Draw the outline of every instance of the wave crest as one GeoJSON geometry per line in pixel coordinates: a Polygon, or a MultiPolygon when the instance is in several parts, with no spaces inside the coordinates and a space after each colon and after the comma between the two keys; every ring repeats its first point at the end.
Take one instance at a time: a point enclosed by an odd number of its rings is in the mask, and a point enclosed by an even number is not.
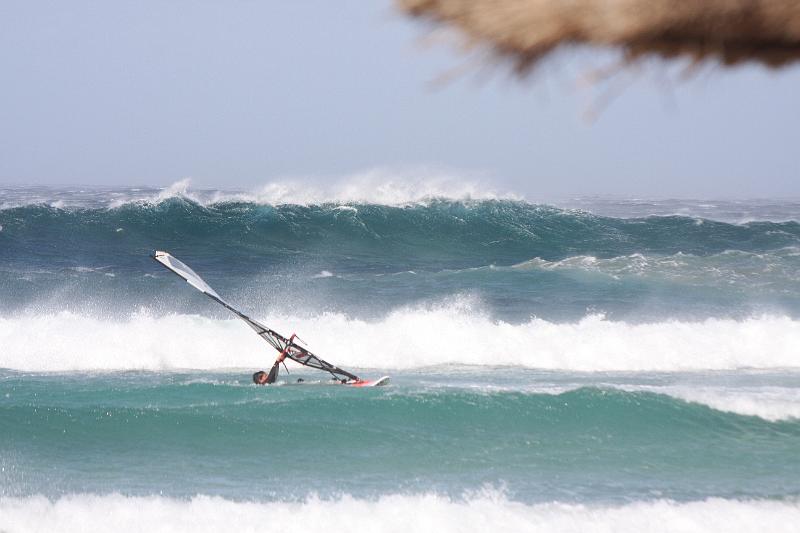
{"type": "Polygon", "coordinates": [[[0,529],[7,531],[45,531],[55,529],[65,532],[90,530],[127,531],[239,531],[368,532],[429,531],[559,532],[606,531],[694,531],[698,532],[717,531],[796,531],[796,524],[800,522],[800,506],[796,501],[730,500],[716,498],[686,503],[662,500],[617,506],[585,505],[558,503],[528,504],[512,501],[496,491],[487,491],[456,500],[435,494],[411,495],[387,495],[374,500],[365,500],[346,495],[334,500],[323,500],[312,496],[302,502],[239,502],[211,496],[198,495],[186,501],[155,496],[131,497],[120,495],[68,495],[52,501],[40,496],[24,498],[0,498],[0,529]]]}
{"type": "Polygon", "coordinates": [[[272,181],[248,191],[193,188],[191,178],[184,178],[162,188],[55,188],[41,187],[0,189],[3,193],[0,210],[37,205],[58,209],[101,208],[115,209],[128,205],[157,205],[173,199],[182,199],[206,207],[227,203],[244,203],[269,206],[294,205],[362,204],[392,206],[423,204],[434,199],[457,201],[506,200],[523,201],[523,196],[510,191],[501,191],[487,184],[485,179],[458,174],[451,171],[422,168],[399,171],[382,168],[378,168],[334,179],[288,178],[272,181]]]}
{"type": "MultiPolygon", "coordinates": [[[[340,313],[326,313],[310,317],[275,315],[264,317],[264,322],[280,332],[298,332],[315,352],[338,365],[363,368],[406,369],[446,364],[498,366],[509,365],[531,368],[582,371],[688,371],[710,369],[765,368],[787,368],[800,366],[795,346],[800,345],[800,322],[781,316],[762,316],[744,320],[712,319],[697,322],[671,321],[643,324],[608,321],[601,315],[590,315],[575,323],[557,323],[535,318],[519,325],[496,321],[458,301],[454,306],[438,308],[402,308],[375,322],[355,319],[340,313]]],[[[156,317],[140,312],[126,321],[101,320],[68,312],[0,318],[0,367],[25,371],[206,369],[260,367],[270,363],[275,354],[239,320],[218,320],[192,315],[169,315],[156,317]]]]}

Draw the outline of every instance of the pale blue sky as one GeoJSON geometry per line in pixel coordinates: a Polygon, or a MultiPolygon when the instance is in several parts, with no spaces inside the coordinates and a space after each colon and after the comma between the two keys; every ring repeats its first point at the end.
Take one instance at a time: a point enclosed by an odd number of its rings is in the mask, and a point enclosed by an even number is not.
{"type": "Polygon", "coordinates": [[[579,89],[577,79],[591,64],[606,65],[612,61],[607,54],[563,53],[527,82],[513,81],[499,68],[484,82],[469,74],[436,89],[432,82],[465,60],[445,44],[422,48],[424,27],[397,14],[389,1],[191,2],[54,2],[5,0],[0,7],[0,184],[41,184],[164,185],[189,176],[195,186],[253,188],[289,176],[320,180],[337,178],[375,167],[399,169],[431,165],[478,176],[531,197],[589,194],[714,197],[800,196],[800,157],[798,151],[800,68],[772,71],[753,66],[731,70],[709,70],[666,91],[659,77],[678,78],[677,69],[650,65],[591,123],[583,114],[602,98],[604,87],[579,89]]]}

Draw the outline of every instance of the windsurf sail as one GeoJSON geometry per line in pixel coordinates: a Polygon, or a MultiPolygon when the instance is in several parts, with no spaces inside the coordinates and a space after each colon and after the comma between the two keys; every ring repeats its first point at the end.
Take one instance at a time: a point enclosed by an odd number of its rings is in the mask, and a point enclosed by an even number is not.
{"type": "Polygon", "coordinates": [[[155,251],[151,257],[195,288],[233,313],[248,324],[258,335],[284,356],[302,365],[328,372],[338,380],[344,382],[354,381],[358,382],[362,381],[359,377],[323,360],[295,342],[296,334],[288,338],[283,336],[246,315],[222,299],[217,292],[186,264],[164,251],[155,251]]]}

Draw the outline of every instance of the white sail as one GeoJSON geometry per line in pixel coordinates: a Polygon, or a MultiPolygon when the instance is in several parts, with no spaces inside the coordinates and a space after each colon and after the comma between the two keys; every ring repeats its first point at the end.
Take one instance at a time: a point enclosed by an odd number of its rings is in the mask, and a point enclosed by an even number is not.
{"type": "Polygon", "coordinates": [[[157,261],[185,280],[191,285],[200,291],[221,300],[221,297],[196,273],[188,266],[167,252],[163,251],[155,251],[152,257],[157,261]]]}

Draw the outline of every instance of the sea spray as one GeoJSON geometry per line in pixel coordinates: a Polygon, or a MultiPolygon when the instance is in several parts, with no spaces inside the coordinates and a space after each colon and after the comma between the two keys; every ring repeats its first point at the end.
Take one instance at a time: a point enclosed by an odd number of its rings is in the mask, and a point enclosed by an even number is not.
{"type": "Polygon", "coordinates": [[[312,496],[302,502],[232,501],[217,497],[200,495],[184,500],[157,497],[127,497],[118,494],[105,496],[83,495],[66,496],[53,501],[40,497],[20,499],[0,498],[0,527],[10,532],[49,530],[55,524],[65,533],[99,530],[168,532],[173,531],[213,532],[223,530],[262,532],[351,532],[402,533],[406,531],[521,532],[575,533],[588,531],[653,532],[690,531],[700,533],[714,531],[761,532],[766,530],[777,533],[796,531],[795,524],[800,522],[800,505],[793,501],[731,501],[715,499],[686,503],[665,500],[616,506],[601,506],[562,504],[525,505],[488,492],[455,500],[433,494],[411,495],[386,495],[375,501],[358,499],[346,495],[334,500],[325,500],[312,496]]]}
{"type": "MultiPolygon", "coordinates": [[[[671,371],[716,369],[800,367],[796,346],[800,345],[800,321],[780,316],[762,316],[744,320],[708,319],[699,322],[677,321],[637,324],[610,321],[599,315],[588,316],[575,323],[555,323],[535,318],[521,324],[499,322],[465,308],[412,309],[397,310],[378,322],[353,319],[342,313],[326,313],[309,317],[273,314],[257,319],[288,335],[297,331],[315,352],[344,366],[381,369],[410,369],[445,364],[500,366],[587,371],[671,371]]],[[[0,368],[31,371],[217,369],[267,366],[274,354],[272,349],[238,319],[212,319],[194,315],[153,316],[147,313],[136,313],[126,320],[109,321],[64,312],[53,314],[0,318],[0,368]]]]}

